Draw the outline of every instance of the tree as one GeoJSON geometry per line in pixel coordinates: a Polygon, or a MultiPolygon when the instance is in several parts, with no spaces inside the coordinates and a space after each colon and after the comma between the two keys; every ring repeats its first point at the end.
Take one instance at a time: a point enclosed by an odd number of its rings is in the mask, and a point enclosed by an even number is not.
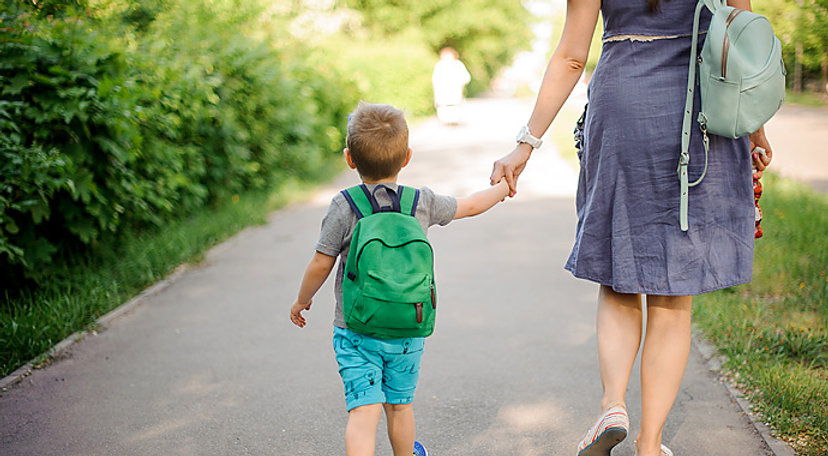
{"type": "Polygon", "coordinates": [[[755,0],[753,4],[754,10],[768,17],[783,45],[783,57],[789,70],[793,70],[789,78],[789,84],[797,91],[808,86],[811,81],[821,80],[820,90],[824,90],[828,79],[828,0],[755,0]]]}
{"type": "Polygon", "coordinates": [[[498,70],[509,63],[517,52],[529,47],[532,36],[530,24],[531,16],[518,0],[469,0],[462,2],[450,0],[434,0],[413,2],[402,0],[343,0],[346,6],[361,13],[363,26],[378,36],[402,36],[421,39],[436,54],[442,47],[449,46],[455,48],[473,76],[470,92],[479,92],[485,89],[498,70]]]}

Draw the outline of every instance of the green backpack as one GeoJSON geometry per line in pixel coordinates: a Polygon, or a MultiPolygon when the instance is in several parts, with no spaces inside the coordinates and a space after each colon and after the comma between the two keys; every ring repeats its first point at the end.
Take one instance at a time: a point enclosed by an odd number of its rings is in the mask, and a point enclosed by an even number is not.
{"type": "Polygon", "coordinates": [[[694,16],[685,107],[682,126],[681,151],[678,168],[680,184],[680,227],[682,231],[688,231],[688,188],[698,185],[706,174],[709,149],[708,133],[735,139],[756,131],[775,114],[784,102],[786,71],[782,59],[781,44],[767,19],[759,14],[727,6],[726,0],[698,0],[694,16]],[[702,132],[705,155],[705,167],[698,180],[689,183],[688,168],[690,158],[689,149],[697,66],[701,103],[700,113],[697,121],[702,132]],[[700,13],[705,7],[713,13],[701,53],[697,58],[700,13]]]}
{"type": "Polygon", "coordinates": [[[420,224],[414,216],[419,198],[419,190],[401,186],[396,191],[379,184],[372,193],[365,184],[341,191],[359,220],[353,232],[342,285],[344,318],[346,325],[351,331],[382,339],[429,336],[433,332],[436,310],[436,295],[433,264],[433,250],[420,224]],[[391,206],[380,207],[374,194],[380,189],[385,189],[392,202],[391,206]]]}

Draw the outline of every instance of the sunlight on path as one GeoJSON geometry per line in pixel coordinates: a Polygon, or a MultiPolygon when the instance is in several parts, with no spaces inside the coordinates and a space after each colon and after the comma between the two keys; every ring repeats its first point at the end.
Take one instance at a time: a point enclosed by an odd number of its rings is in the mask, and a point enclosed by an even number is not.
{"type": "MultiPolygon", "coordinates": [[[[401,173],[400,182],[429,186],[438,192],[459,196],[465,196],[488,185],[493,162],[512,150],[515,144],[514,136],[531,114],[532,101],[504,98],[471,99],[465,106],[463,124],[455,126],[445,126],[433,118],[413,127],[410,141],[414,154],[411,164],[401,173]]],[[[526,170],[520,177],[518,198],[522,200],[554,196],[573,196],[576,188],[577,174],[572,165],[561,158],[551,139],[547,137],[542,148],[534,152],[526,170]]]]}

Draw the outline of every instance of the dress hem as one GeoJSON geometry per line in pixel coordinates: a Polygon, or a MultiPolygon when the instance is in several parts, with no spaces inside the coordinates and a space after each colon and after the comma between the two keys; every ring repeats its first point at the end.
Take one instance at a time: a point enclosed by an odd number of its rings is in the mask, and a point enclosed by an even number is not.
{"type": "Polygon", "coordinates": [[[583,274],[577,273],[569,267],[564,267],[564,269],[570,272],[575,278],[592,281],[600,285],[608,286],[618,293],[625,294],[638,294],[660,296],[695,296],[739,285],[750,283],[752,280],[738,280],[732,283],[704,289],[700,291],[687,292],[683,291],[679,292],[671,291],[648,291],[644,289],[635,290],[619,287],[608,281],[583,274]]]}

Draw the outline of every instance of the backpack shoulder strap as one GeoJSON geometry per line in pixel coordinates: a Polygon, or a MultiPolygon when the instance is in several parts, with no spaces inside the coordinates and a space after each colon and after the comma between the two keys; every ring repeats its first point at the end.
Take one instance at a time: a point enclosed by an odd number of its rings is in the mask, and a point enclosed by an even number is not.
{"type": "Polygon", "coordinates": [[[700,183],[706,173],[707,167],[708,139],[706,133],[706,121],[702,123],[702,131],[704,132],[705,166],[703,173],[695,182],[689,184],[688,169],[690,158],[689,149],[695,85],[696,85],[696,76],[699,20],[702,8],[706,6],[713,12],[722,5],[722,0],[699,0],[695,9],[692,33],[691,52],[689,61],[687,91],[685,103],[685,110],[682,123],[681,152],[678,168],[678,172],[680,183],[680,228],[683,232],[688,230],[688,198],[689,188],[700,183]]]}
{"type": "Polygon", "coordinates": [[[400,202],[401,213],[413,216],[415,215],[419,200],[420,194],[420,190],[415,188],[407,187],[400,185],[398,187],[398,191],[400,202]]]}
{"type": "Polygon", "coordinates": [[[365,184],[354,186],[341,191],[346,200],[359,220],[364,217],[379,211],[378,205],[365,184]]]}
{"type": "Polygon", "coordinates": [[[713,13],[715,13],[718,9],[722,7],[727,6],[727,4],[726,0],[700,0],[700,2],[704,2],[705,6],[713,13]]]}

